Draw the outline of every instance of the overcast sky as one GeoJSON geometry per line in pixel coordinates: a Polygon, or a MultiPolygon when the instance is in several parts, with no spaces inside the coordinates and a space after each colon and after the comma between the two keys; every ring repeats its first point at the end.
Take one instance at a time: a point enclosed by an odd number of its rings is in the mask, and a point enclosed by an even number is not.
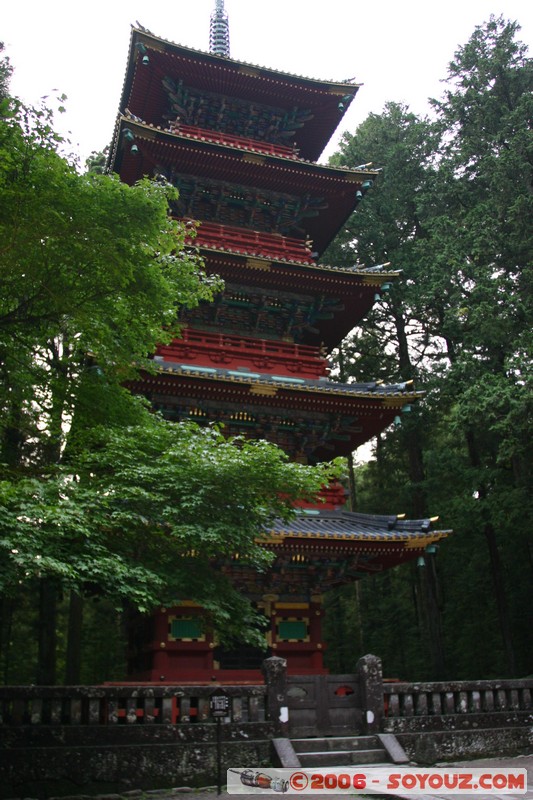
{"type": "MultiPolygon", "coordinates": [[[[371,0],[226,0],[225,6],[230,22],[231,58],[315,78],[338,80],[353,78],[363,85],[325,155],[331,154],[342,131],[354,131],[370,112],[380,113],[388,100],[405,102],[415,113],[426,114],[428,96],[441,96],[440,80],[446,76],[447,66],[458,46],[466,43],[473,31],[493,14],[518,21],[522,28],[520,38],[531,47],[533,40],[533,2],[524,0],[371,0]]],[[[68,96],[67,111],[57,122],[61,132],[70,130],[73,147],[83,161],[92,150],[102,149],[111,139],[124,76],[131,25],[138,21],[156,35],[195,49],[209,50],[209,18],[216,0],[109,0],[78,4],[61,0],[36,1],[4,0],[0,14],[0,37],[15,69],[11,92],[32,103],[56,90],[68,96]]]]}

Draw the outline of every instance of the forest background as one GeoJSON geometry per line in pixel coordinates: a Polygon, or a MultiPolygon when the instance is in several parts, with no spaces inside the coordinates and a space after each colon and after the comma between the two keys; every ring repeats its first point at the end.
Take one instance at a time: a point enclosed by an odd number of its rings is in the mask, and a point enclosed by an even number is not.
{"type": "MultiPolygon", "coordinates": [[[[27,110],[8,96],[10,62],[1,61],[0,178],[0,352],[1,388],[0,575],[1,602],[0,679],[6,683],[97,682],[125,677],[123,619],[129,607],[145,610],[186,590],[208,608],[210,623],[232,636],[257,642],[251,609],[209,566],[210,557],[234,546],[261,565],[267,562],[252,533],[273,513],[291,513],[277,498],[282,486],[294,497],[310,494],[328,473],[290,464],[270,444],[226,442],[219,432],[163,423],[121,388],[136,367],[151,368],[147,356],[183,307],[211,298],[219,285],[183,245],[184,231],[166,215],[171,187],[145,183],[131,189],[98,172],[96,157],[82,176],[64,156],[48,109],[27,110]],[[215,502],[221,511],[215,521],[204,509],[215,502]]],[[[455,53],[430,119],[416,116],[406,106],[390,103],[344,137],[331,163],[353,167],[371,162],[380,172],[375,184],[323,257],[325,263],[344,265],[390,263],[402,273],[336,355],[334,374],[341,380],[413,380],[427,395],[377,440],[369,462],[344,466],[352,509],[373,513],[402,513],[417,518],[440,514],[440,525],[455,531],[422,566],[412,563],[333,592],[328,596],[327,659],[332,672],[351,672],[358,657],[372,651],[383,659],[385,676],[406,679],[507,677],[532,673],[533,646],[532,464],[530,450],[533,405],[532,346],[533,66],[515,23],[492,17],[455,53]]]]}

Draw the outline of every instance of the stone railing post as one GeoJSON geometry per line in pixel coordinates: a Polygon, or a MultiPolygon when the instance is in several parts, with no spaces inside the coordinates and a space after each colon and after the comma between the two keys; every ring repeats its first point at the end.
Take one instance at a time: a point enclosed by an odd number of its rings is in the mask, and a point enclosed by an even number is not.
{"type": "Polygon", "coordinates": [[[359,677],[360,692],[363,715],[363,733],[368,735],[379,733],[382,725],[384,701],[382,670],[382,664],[380,658],[369,654],[358,660],[356,667],[356,671],[359,677]]]}
{"type": "Polygon", "coordinates": [[[285,659],[278,657],[272,657],[265,659],[262,663],[262,670],[267,690],[266,697],[266,707],[268,719],[274,723],[276,736],[283,737],[288,737],[288,707],[286,689],[287,663],[285,659]]]}

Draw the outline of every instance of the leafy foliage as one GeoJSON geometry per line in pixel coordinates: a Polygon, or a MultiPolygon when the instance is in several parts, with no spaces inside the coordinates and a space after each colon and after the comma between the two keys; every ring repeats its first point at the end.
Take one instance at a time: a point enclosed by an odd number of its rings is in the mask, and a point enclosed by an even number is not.
{"type": "Polygon", "coordinates": [[[269,562],[268,552],[257,544],[257,535],[274,515],[289,515],[293,499],[313,495],[327,478],[327,471],[288,463],[283,453],[271,444],[224,438],[223,431],[169,423],[151,413],[142,399],[131,395],[123,386],[141,371],[152,372],[154,347],[178,333],[178,310],[212,298],[222,284],[217,277],[206,275],[195,250],[184,245],[186,229],[170,218],[168,209],[177,192],[167,184],[144,180],[132,187],[94,170],[83,175],[57,152],[62,140],[54,133],[52,113],[46,108],[29,109],[9,99],[0,122],[0,371],[2,378],[0,393],[0,587],[5,615],[4,632],[11,629],[18,596],[40,598],[39,639],[39,682],[55,680],[55,605],[69,594],[88,599],[98,595],[117,608],[127,605],[142,611],[185,597],[202,603],[221,640],[239,636],[257,641],[254,612],[215,565],[236,554],[261,569],[269,562]]]}
{"type": "Polygon", "coordinates": [[[181,598],[192,599],[209,607],[213,620],[227,617],[227,605],[243,607],[227,580],[219,575],[220,563],[238,553],[241,561],[263,570],[271,560],[268,552],[257,543],[258,534],[274,516],[290,514],[287,498],[308,497],[316,493],[327,476],[326,470],[312,470],[289,462],[279,449],[263,441],[228,440],[221,431],[189,424],[175,425],[146,412],[135,426],[119,428],[105,427],[93,431],[91,447],[86,440],[82,451],[54,469],[49,464],[46,474],[0,484],[0,545],[6,555],[0,576],[4,594],[17,591],[19,585],[47,575],[64,588],[107,596],[119,607],[125,599],[144,612],[159,604],[169,605],[181,598]]]}
{"type": "Polygon", "coordinates": [[[103,370],[107,382],[117,386],[143,366],[150,368],[149,356],[158,341],[167,341],[173,332],[178,308],[210,298],[218,283],[204,274],[195,254],[184,251],[184,230],[168,216],[168,203],[175,190],[165,185],[145,181],[130,188],[111,175],[81,174],[56,151],[61,141],[53,131],[51,114],[45,107],[34,111],[13,102],[11,114],[0,121],[0,193],[2,197],[0,231],[2,267],[0,275],[0,370],[3,378],[0,394],[4,460],[14,465],[26,460],[58,462],[76,411],[83,403],[83,385],[89,370],[103,370]]]}
{"type": "MultiPolygon", "coordinates": [[[[329,667],[350,672],[357,657],[372,650],[383,656],[387,676],[413,679],[491,677],[529,672],[533,647],[531,627],[524,624],[532,599],[531,487],[532,349],[532,65],[514,23],[492,17],[454,54],[442,99],[434,101],[435,120],[421,119],[394,102],[344,138],[333,163],[349,166],[371,162],[381,171],[375,185],[324,259],[336,264],[391,264],[403,273],[338,355],[345,379],[415,380],[426,392],[425,402],[402,417],[402,425],[377,440],[373,460],[356,470],[358,508],[363,511],[427,516],[438,511],[444,526],[455,531],[423,568],[407,565],[328,596],[329,667]]],[[[57,153],[59,143],[48,109],[26,110],[6,97],[0,108],[0,355],[1,387],[0,578],[3,591],[2,670],[7,678],[20,666],[12,646],[22,629],[35,641],[40,625],[28,622],[39,590],[46,583],[59,599],[59,631],[69,592],[83,596],[87,610],[85,629],[94,642],[103,604],[118,640],[116,609],[128,604],[142,610],[186,597],[202,603],[209,623],[226,638],[258,639],[253,611],[224,578],[223,565],[237,553],[259,569],[267,569],[269,553],[258,545],[257,533],[273,515],[290,514],[290,499],[314,492],[328,474],[289,463],[268,444],[225,439],[219,430],[167,424],[121,387],[140,368],[150,371],[153,346],[173,335],[178,308],[209,298],[219,284],[204,273],[193,251],[184,248],[184,232],[166,213],[175,190],[160,183],[128,187],[100,173],[101,159],[97,153],[83,177],[57,153]]],[[[120,677],[119,654],[95,661],[90,676],[120,677]]],[[[5,92],[11,66],[0,61],[0,99],[5,92]]]]}
{"type": "MultiPolygon", "coordinates": [[[[0,102],[7,100],[9,89],[9,82],[12,72],[12,67],[9,58],[3,55],[0,59],[0,102]]],[[[0,55],[4,50],[4,43],[0,41],[0,55]]]]}
{"type": "MultiPolygon", "coordinates": [[[[516,674],[527,670],[532,646],[531,635],[522,625],[524,610],[531,604],[531,457],[527,445],[532,429],[531,331],[533,327],[531,241],[533,142],[531,126],[532,64],[517,36],[519,25],[494,17],[478,28],[451,63],[442,101],[434,101],[435,120],[421,120],[400,106],[388,104],[381,116],[371,115],[352,137],[346,135],[336,159],[348,165],[374,161],[384,172],[336,247],[365,263],[389,261],[403,272],[386,299],[373,310],[370,328],[343,353],[346,369],[355,348],[365,353],[361,361],[370,370],[374,354],[385,353],[384,364],[396,361],[402,378],[413,378],[428,393],[424,404],[402,420],[402,426],[377,443],[376,459],[359,471],[357,492],[361,510],[398,510],[417,516],[439,512],[445,525],[455,532],[438,553],[437,570],[429,558],[425,578],[406,569],[391,580],[406,580],[413,590],[401,601],[406,620],[414,610],[425,657],[412,642],[403,661],[391,652],[388,673],[424,677],[516,674]]],[[[384,620],[395,614],[401,592],[380,606],[384,620]]],[[[377,652],[387,652],[386,622],[377,626],[382,640],[377,652]]],[[[358,600],[364,607],[371,590],[368,583],[361,586],[358,600]]],[[[360,363],[355,362],[349,372],[359,376],[360,363]]],[[[376,359],[374,374],[381,368],[376,359]]]]}

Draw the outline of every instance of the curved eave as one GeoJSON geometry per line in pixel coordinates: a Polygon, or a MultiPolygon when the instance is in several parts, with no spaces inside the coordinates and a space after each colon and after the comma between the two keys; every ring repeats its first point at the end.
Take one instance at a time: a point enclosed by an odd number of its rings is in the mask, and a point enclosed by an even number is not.
{"type": "Polygon", "coordinates": [[[144,176],[151,176],[164,170],[187,174],[200,178],[238,184],[299,197],[311,196],[323,199],[324,207],[316,210],[316,216],[303,219],[301,225],[318,253],[322,253],[358,204],[363,182],[375,176],[375,172],[343,169],[306,162],[297,162],[287,157],[247,152],[229,145],[192,139],[177,133],[160,130],[122,116],[118,123],[111,159],[111,167],[127,184],[133,184],[144,176]],[[135,136],[136,153],[131,153],[131,147],[123,147],[121,133],[126,126],[135,136]]]}
{"type": "Polygon", "coordinates": [[[305,281],[305,294],[318,297],[326,296],[337,299],[338,305],[331,319],[320,319],[313,323],[314,331],[306,331],[303,343],[325,346],[329,351],[338,346],[340,341],[364,318],[375,302],[375,295],[381,293],[381,286],[399,278],[400,272],[367,272],[360,270],[304,263],[290,260],[277,261],[230,249],[216,249],[202,246],[201,242],[195,242],[205,261],[206,269],[219,275],[227,282],[233,281],[241,285],[268,289],[300,292],[305,281]]]}
{"type": "Polygon", "coordinates": [[[314,451],[315,460],[329,460],[335,455],[346,455],[392,424],[403,408],[421,399],[424,393],[402,390],[401,385],[385,387],[377,384],[339,384],[326,380],[307,380],[235,370],[228,370],[162,361],[157,357],[158,372],[151,374],[144,373],[140,378],[129,383],[130,389],[150,397],[161,396],[199,400],[206,398],[238,408],[256,408],[276,410],[299,410],[303,409],[336,417],[340,415],[349,416],[357,420],[356,426],[333,437],[331,441],[314,451]]]}
{"type": "Polygon", "coordinates": [[[295,529],[285,523],[285,527],[280,530],[270,530],[266,536],[260,540],[262,544],[275,545],[290,545],[299,541],[310,544],[317,541],[332,543],[341,542],[358,544],[365,543],[377,544],[382,543],[401,543],[405,549],[411,551],[423,551],[430,545],[437,544],[450,535],[451,531],[442,530],[429,533],[376,531],[371,533],[358,532],[348,533],[340,531],[333,531],[325,533],[295,529]]]}
{"type": "Polygon", "coordinates": [[[201,380],[221,381],[250,387],[271,387],[276,395],[278,391],[318,394],[329,397],[358,397],[382,402],[388,407],[399,408],[406,404],[412,403],[423,397],[423,392],[408,391],[405,384],[384,385],[376,382],[343,384],[328,380],[296,378],[255,372],[206,367],[160,360],[155,357],[158,373],[169,373],[173,375],[181,375],[201,380]]]}
{"type": "Polygon", "coordinates": [[[271,271],[273,267],[282,269],[286,267],[296,267],[301,268],[300,279],[304,273],[308,275],[313,274],[322,278],[327,282],[335,282],[339,279],[352,285],[369,286],[379,288],[384,284],[400,277],[401,271],[386,271],[373,272],[357,266],[349,267],[333,266],[303,261],[288,257],[284,258],[270,258],[256,253],[253,249],[230,247],[217,247],[204,244],[199,237],[192,242],[200,251],[205,258],[224,259],[229,263],[233,261],[237,264],[248,264],[250,270],[271,271]]]}
{"type": "MultiPolygon", "coordinates": [[[[292,175],[296,172],[312,176],[314,181],[321,179],[360,186],[363,181],[374,178],[380,173],[376,170],[368,169],[359,169],[321,164],[311,160],[255,150],[252,146],[248,149],[222,141],[214,133],[212,137],[204,136],[195,136],[154,125],[144,120],[127,115],[120,115],[118,119],[117,130],[127,127],[132,130],[136,137],[147,140],[161,139],[171,143],[180,144],[192,149],[196,145],[200,148],[202,153],[206,152],[205,148],[212,149],[219,149],[245,163],[252,165],[260,165],[269,164],[271,168],[276,166],[289,171],[292,175]]],[[[117,141],[117,158],[119,150],[117,141]]]]}
{"type": "MultiPolygon", "coordinates": [[[[273,553],[274,559],[268,574],[269,591],[283,592],[283,586],[290,582],[292,600],[296,594],[309,600],[313,595],[384,571],[435,552],[440,543],[452,534],[452,530],[433,530],[432,525],[438,518],[427,520],[405,520],[398,517],[380,517],[345,511],[316,512],[314,530],[298,517],[287,523],[277,520],[258,539],[258,543],[273,553]],[[317,531],[317,519],[322,529],[317,531]]],[[[244,577],[248,579],[247,587],[254,586],[253,566],[242,565],[236,560],[225,565],[229,575],[238,580],[244,577]]],[[[255,590],[259,596],[265,591],[265,583],[256,572],[255,590]]]]}
{"type": "Polygon", "coordinates": [[[398,563],[418,557],[426,552],[434,552],[437,545],[452,534],[451,530],[433,528],[438,521],[438,517],[428,519],[410,520],[402,516],[368,515],[357,512],[337,511],[307,510],[289,521],[275,520],[259,540],[264,545],[274,550],[322,553],[326,557],[328,553],[351,552],[365,552],[376,557],[378,562],[387,560],[398,563]]]}
{"type": "Polygon", "coordinates": [[[185,47],[158,37],[149,32],[132,28],[128,59],[120,106],[122,112],[128,107],[135,115],[159,125],[167,107],[167,99],[160,80],[166,75],[183,80],[185,84],[200,90],[224,94],[289,110],[296,106],[310,109],[315,116],[295,133],[294,139],[304,158],[314,160],[318,158],[339,125],[351,101],[359,89],[359,85],[351,82],[324,81],[282,72],[185,47]],[[143,66],[137,48],[138,44],[146,47],[149,63],[143,66]],[[340,109],[339,102],[342,98],[348,98],[340,109]]]}

